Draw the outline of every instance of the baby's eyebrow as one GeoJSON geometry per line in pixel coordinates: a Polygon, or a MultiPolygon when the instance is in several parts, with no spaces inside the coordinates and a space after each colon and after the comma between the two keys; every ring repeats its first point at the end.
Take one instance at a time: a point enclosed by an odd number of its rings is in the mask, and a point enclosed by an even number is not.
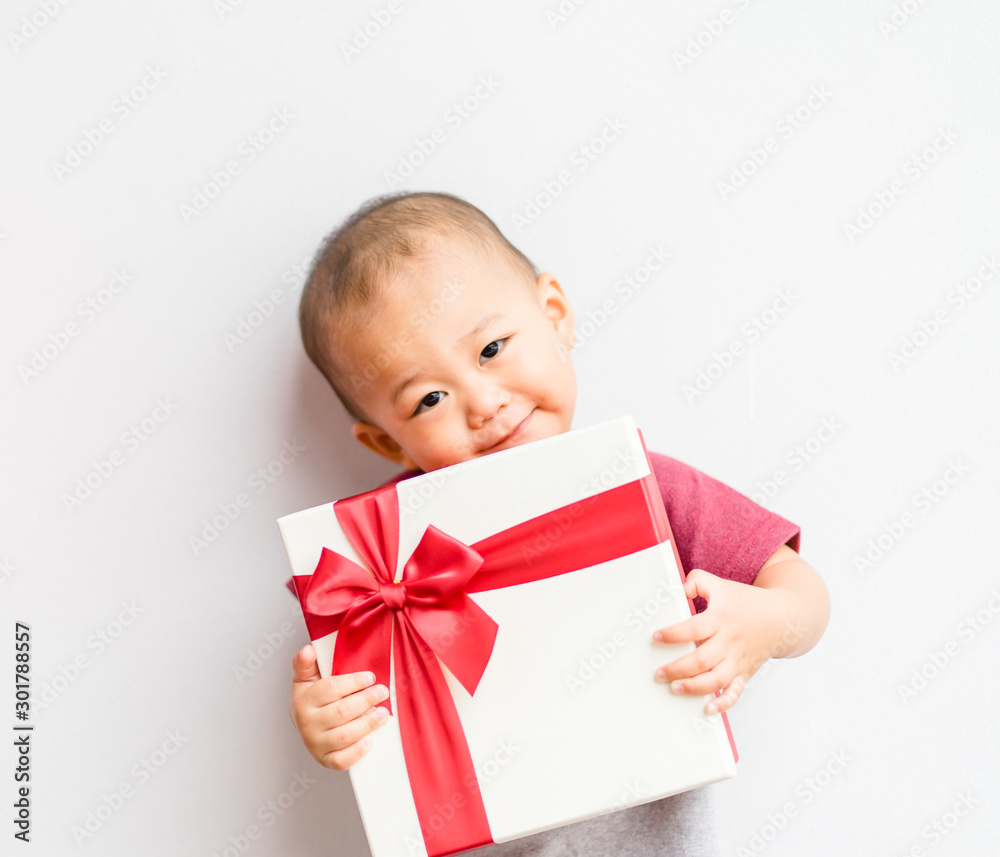
{"type": "Polygon", "coordinates": [[[407,388],[417,381],[420,376],[420,372],[415,372],[402,380],[394,389],[392,399],[392,403],[394,407],[398,404],[399,400],[407,388]]]}
{"type": "Polygon", "coordinates": [[[481,335],[484,330],[492,324],[503,318],[502,313],[494,312],[480,318],[476,326],[460,339],[461,343],[467,343],[481,335]]]}

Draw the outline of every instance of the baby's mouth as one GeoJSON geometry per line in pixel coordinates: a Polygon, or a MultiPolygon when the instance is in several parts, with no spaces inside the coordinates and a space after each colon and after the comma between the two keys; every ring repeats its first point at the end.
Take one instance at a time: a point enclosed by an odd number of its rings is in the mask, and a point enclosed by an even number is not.
{"type": "Polygon", "coordinates": [[[495,442],[488,446],[483,447],[479,450],[480,454],[486,454],[502,450],[517,445],[526,436],[526,432],[535,409],[532,409],[525,418],[521,421],[508,432],[500,437],[495,442]]]}

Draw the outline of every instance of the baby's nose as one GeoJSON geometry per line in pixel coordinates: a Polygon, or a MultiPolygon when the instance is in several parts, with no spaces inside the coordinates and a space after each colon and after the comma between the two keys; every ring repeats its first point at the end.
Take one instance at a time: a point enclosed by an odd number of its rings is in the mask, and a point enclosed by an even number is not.
{"type": "Polygon", "coordinates": [[[510,394],[498,385],[482,385],[470,393],[468,401],[469,405],[469,423],[474,428],[478,428],[496,416],[498,412],[510,402],[510,394]]]}

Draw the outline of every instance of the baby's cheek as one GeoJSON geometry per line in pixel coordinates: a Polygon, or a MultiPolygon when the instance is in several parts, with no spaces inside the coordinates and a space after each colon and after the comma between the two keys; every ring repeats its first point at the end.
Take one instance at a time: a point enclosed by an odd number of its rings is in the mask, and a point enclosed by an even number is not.
{"type": "Polygon", "coordinates": [[[562,354],[564,350],[560,348],[559,338],[547,334],[536,339],[536,344],[530,349],[522,350],[518,356],[523,365],[533,373],[542,372],[550,373],[563,363],[562,354]]]}
{"type": "Polygon", "coordinates": [[[565,431],[569,429],[575,405],[576,391],[575,376],[568,374],[560,367],[550,366],[539,370],[539,391],[536,397],[538,403],[553,415],[553,419],[559,423],[556,432],[565,431]]]}

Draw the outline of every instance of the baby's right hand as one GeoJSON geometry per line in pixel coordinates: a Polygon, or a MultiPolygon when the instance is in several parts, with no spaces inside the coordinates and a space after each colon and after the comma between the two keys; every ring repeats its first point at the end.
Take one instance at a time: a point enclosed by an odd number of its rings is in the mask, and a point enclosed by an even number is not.
{"type": "Polygon", "coordinates": [[[322,678],[318,668],[316,652],[311,644],[307,644],[294,656],[289,713],[308,750],[321,765],[344,772],[366,753],[371,745],[372,738],[370,733],[387,721],[389,715],[383,707],[372,707],[388,697],[388,689],[383,685],[371,686],[375,678],[371,672],[349,673],[322,678]]]}

